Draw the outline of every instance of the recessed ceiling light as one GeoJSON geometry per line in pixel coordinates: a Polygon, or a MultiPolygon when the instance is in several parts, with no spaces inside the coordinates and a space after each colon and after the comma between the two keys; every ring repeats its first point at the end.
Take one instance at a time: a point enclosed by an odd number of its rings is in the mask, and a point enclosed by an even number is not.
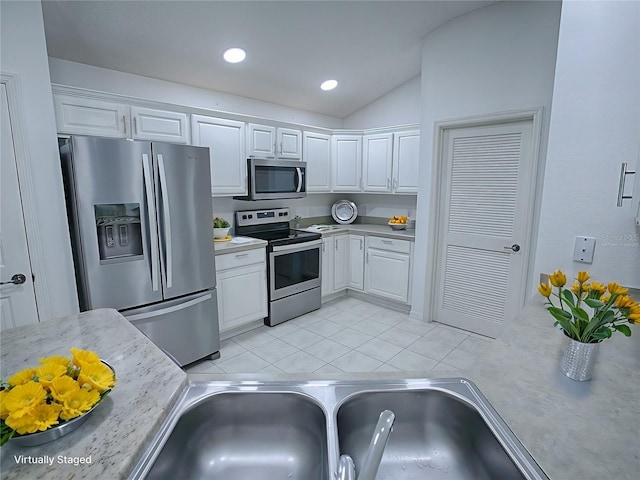
{"type": "Polygon", "coordinates": [[[320,88],[325,91],[328,91],[333,89],[337,87],[338,83],[336,80],[326,80],[321,84],[320,88]]]}
{"type": "Polygon", "coordinates": [[[224,53],[223,57],[227,62],[232,63],[238,63],[243,61],[246,57],[246,52],[241,48],[234,48],[236,47],[227,49],[224,53]]]}

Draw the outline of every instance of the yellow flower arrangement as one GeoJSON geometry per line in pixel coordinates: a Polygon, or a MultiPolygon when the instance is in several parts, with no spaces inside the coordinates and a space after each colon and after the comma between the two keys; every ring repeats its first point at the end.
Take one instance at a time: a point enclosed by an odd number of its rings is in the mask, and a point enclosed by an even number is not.
{"type": "Polygon", "coordinates": [[[13,375],[0,385],[0,446],[15,435],[23,435],[43,431],[64,422],[80,416],[92,409],[113,387],[116,381],[114,372],[102,362],[94,351],[71,348],[72,357],[56,356],[41,358],[39,366],[25,369],[13,375]]]}
{"type": "Polygon", "coordinates": [[[564,288],[567,280],[565,274],[560,270],[556,270],[549,278],[549,283],[543,283],[539,285],[538,290],[541,295],[547,299],[547,310],[556,320],[555,325],[564,330],[567,336],[579,342],[586,343],[596,343],[611,337],[613,331],[618,331],[627,336],[631,336],[631,330],[627,324],[640,324],[640,304],[629,296],[627,289],[613,282],[606,285],[593,281],[589,283],[590,275],[585,271],[578,272],[575,283],[569,288],[564,288]],[[551,296],[558,298],[558,307],[553,302],[551,296]],[[557,293],[553,293],[553,287],[557,287],[557,293]],[[589,312],[584,308],[588,306],[589,312]]]}

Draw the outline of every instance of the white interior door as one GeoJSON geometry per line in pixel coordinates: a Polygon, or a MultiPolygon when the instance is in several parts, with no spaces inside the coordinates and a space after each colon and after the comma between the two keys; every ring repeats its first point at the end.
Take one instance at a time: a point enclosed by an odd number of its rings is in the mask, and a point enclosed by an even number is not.
{"type": "Polygon", "coordinates": [[[531,215],[529,206],[533,195],[533,121],[520,121],[496,125],[446,129],[444,133],[441,156],[443,176],[440,191],[443,199],[439,213],[440,232],[438,246],[439,255],[436,276],[435,320],[484,335],[495,337],[503,330],[505,323],[515,316],[522,303],[522,290],[525,284],[525,264],[529,248],[527,235],[531,215]]]}
{"type": "Polygon", "coordinates": [[[0,82],[0,101],[1,105],[0,120],[1,135],[0,142],[1,153],[0,192],[0,204],[2,208],[0,216],[0,279],[3,283],[0,287],[0,307],[1,329],[9,328],[38,322],[38,317],[26,236],[17,172],[6,88],[4,84],[0,82]],[[18,282],[22,283],[10,283],[12,278],[18,282]]]}

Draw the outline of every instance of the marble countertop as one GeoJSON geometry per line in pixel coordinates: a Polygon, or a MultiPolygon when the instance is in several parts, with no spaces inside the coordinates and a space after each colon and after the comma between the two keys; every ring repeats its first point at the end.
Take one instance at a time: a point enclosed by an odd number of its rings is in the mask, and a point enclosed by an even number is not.
{"type": "MultiPolygon", "coordinates": [[[[411,241],[415,241],[415,229],[397,230],[392,230],[390,226],[386,225],[366,224],[349,224],[347,225],[333,225],[336,229],[320,232],[324,236],[348,233],[382,236],[387,238],[402,239],[411,241]]],[[[304,226],[301,230],[305,230],[304,226]]]]}
{"type": "Polygon", "coordinates": [[[10,441],[1,448],[2,480],[37,478],[49,480],[78,478],[113,479],[126,478],[187,383],[187,375],[141,333],[114,309],[100,309],[72,316],[2,331],[0,374],[3,379],[22,369],[37,365],[41,357],[59,354],[69,356],[70,347],[94,350],[115,369],[117,381],[116,386],[89,416],[83,425],[68,435],[49,443],[33,447],[18,447],[10,441]],[[29,463],[27,457],[38,459],[51,459],[52,465],[29,463]]]}
{"type": "Polygon", "coordinates": [[[564,376],[559,369],[561,356],[566,340],[561,331],[554,329],[552,316],[544,309],[541,298],[534,298],[472,368],[461,373],[476,384],[551,479],[565,480],[578,479],[636,479],[640,470],[640,328],[632,325],[632,336],[628,338],[617,332],[600,346],[592,380],[579,383],[564,376]]]}
{"type": "Polygon", "coordinates": [[[267,246],[268,241],[247,237],[233,237],[230,241],[224,242],[215,242],[214,245],[215,255],[219,255],[223,254],[232,253],[259,248],[263,248],[267,246]],[[243,243],[234,243],[234,238],[250,239],[250,241],[243,243]]]}

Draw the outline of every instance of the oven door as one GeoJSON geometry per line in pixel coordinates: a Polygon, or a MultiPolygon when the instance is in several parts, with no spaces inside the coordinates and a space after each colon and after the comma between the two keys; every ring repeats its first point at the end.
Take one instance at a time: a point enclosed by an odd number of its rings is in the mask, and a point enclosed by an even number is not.
{"type": "Polygon", "coordinates": [[[270,279],[269,283],[270,293],[270,300],[277,300],[321,285],[321,239],[312,241],[288,245],[274,246],[269,255],[269,265],[270,279]]]}

